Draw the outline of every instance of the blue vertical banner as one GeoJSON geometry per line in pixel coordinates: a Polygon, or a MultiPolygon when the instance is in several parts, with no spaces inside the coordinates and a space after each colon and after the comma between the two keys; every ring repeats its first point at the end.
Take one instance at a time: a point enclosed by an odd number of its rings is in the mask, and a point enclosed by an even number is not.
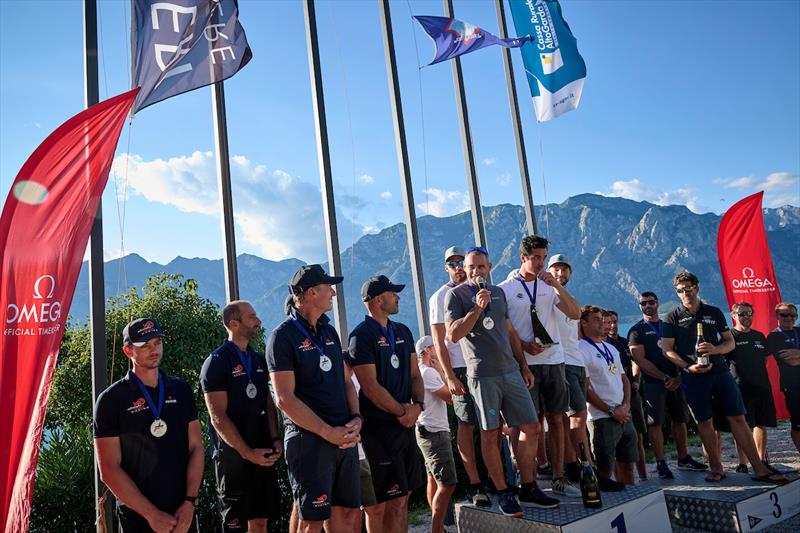
{"type": "Polygon", "coordinates": [[[576,109],[579,104],[586,75],[586,65],[577,48],[577,42],[562,15],[560,3],[556,0],[509,0],[516,31],[518,35],[532,35],[532,40],[520,48],[528,82],[532,93],[537,120],[542,122],[551,120],[566,112],[576,109]]]}
{"type": "Polygon", "coordinates": [[[142,87],[132,109],[134,113],[148,106],[175,95],[190,91],[231,77],[248,63],[252,56],[243,28],[238,20],[238,6],[236,0],[133,0],[133,29],[132,33],[133,67],[133,86],[142,87]]]}

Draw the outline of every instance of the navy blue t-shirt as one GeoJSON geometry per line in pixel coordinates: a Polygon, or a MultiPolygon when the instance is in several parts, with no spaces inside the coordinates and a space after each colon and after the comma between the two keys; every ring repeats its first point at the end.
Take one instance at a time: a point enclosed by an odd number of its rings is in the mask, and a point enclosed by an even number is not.
{"type": "MultiPolygon", "coordinates": [[[[269,372],[293,371],[295,376],[295,396],[308,406],[315,414],[328,424],[335,427],[344,425],[351,418],[345,390],[344,360],[339,336],[326,315],[322,315],[317,321],[316,328],[312,329],[306,319],[297,310],[292,310],[288,318],[273,330],[267,344],[267,363],[269,372]],[[296,319],[308,334],[304,333],[292,321],[296,319]],[[316,349],[315,344],[323,348],[324,356],[316,349]]],[[[299,429],[287,418],[286,434],[296,433],[299,429]]]]}
{"type": "MultiPolygon", "coordinates": [[[[160,418],[167,424],[167,432],[161,437],[154,437],[150,432],[150,427],[155,418],[130,371],[127,375],[114,383],[99,395],[95,406],[93,432],[95,438],[119,437],[121,452],[121,466],[146,498],[161,511],[172,513],[182,504],[186,495],[186,478],[189,455],[188,423],[198,419],[194,394],[187,382],[169,376],[160,371],[160,379],[164,381],[164,402],[160,418]]],[[[158,401],[158,389],[146,387],[154,403],[158,401]]],[[[124,502],[118,501],[118,506],[125,506],[124,502]]],[[[125,512],[133,513],[132,509],[125,512]]]]}
{"type": "MultiPolygon", "coordinates": [[[[682,359],[689,364],[695,364],[694,354],[697,337],[696,324],[702,322],[703,326],[703,336],[706,341],[716,346],[723,343],[722,333],[730,331],[723,312],[718,308],[701,302],[697,312],[693,314],[682,304],[669,313],[664,320],[664,338],[675,338],[674,349],[682,359]]],[[[711,355],[712,372],[729,372],[727,362],[724,355],[711,355]]]]}
{"type": "MultiPolygon", "coordinates": [[[[366,316],[364,321],[357,325],[349,335],[349,360],[352,367],[367,364],[375,364],[377,381],[400,403],[408,403],[411,399],[411,379],[410,356],[415,349],[412,335],[408,327],[400,323],[389,321],[385,329],[370,316],[366,316]],[[395,351],[393,356],[389,332],[390,327],[395,339],[395,351]]],[[[376,406],[367,398],[362,388],[360,392],[360,406],[362,416],[368,420],[390,421],[399,424],[394,414],[385,411],[376,406]]]]}
{"type": "MultiPolygon", "coordinates": [[[[257,392],[255,398],[247,398],[246,389],[250,381],[241,359],[247,362],[247,358],[240,358],[237,346],[228,339],[223,344],[213,351],[204,362],[200,375],[200,382],[204,393],[217,392],[226,392],[228,397],[226,414],[250,448],[269,447],[272,439],[280,437],[270,435],[267,423],[266,407],[270,395],[265,355],[248,348],[252,380],[257,392]]],[[[212,424],[209,424],[209,436],[212,448],[212,455],[216,454],[224,443],[219,437],[212,424]]]]}

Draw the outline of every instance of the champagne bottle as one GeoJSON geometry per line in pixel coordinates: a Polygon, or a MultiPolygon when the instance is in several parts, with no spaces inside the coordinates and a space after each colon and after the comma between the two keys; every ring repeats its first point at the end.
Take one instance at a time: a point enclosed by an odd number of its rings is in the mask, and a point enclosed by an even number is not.
{"type": "Polygon", "coordinates": [[[700,346],[705,340],[703,334],[703,326],[702,322],[697,322],[697,338],[695,348],[695,356],[698,366],[703,367],[708,367],[710,364],[709,356],[705,353],[701,351],[700,346]]]}
{"type": "Polygon", "coordinates": [[[585,446],[581,441],[579,444],[580,458],[579,458],[581,467],[580,474],[580,487],[583,504],[586,508],[597,508],[602,507],[602,503],[597,476],[588,461],[585,446]]]}

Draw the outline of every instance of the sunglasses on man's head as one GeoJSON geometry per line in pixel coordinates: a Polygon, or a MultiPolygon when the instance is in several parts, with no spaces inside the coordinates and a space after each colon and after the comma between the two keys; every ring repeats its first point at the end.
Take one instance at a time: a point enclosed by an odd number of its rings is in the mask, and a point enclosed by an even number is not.
{"type": "Polygon", "coordinates": [[[690,292],[694,291],[697,287],[698,286],[688,286],[684,288],[675,288],[677,294],[681,294],[686,292],[690,292]]]}
{"type": "Polygon", "coordinates": [[[778,313],[781,318],[796,318],[798,314],[794,313],[778,313]]]}
{"type": "Polygon", "coordinates": [[[463,269],[464,264],[464,260],[460,260],[458,261],[452,261],[446,262],[446,265],[453,269],[457,268],[458,267],[462,267],[463,269]]]}
{"type": "Polygon", "coordinates": [[[740,317],[752,317],[753,315],[753,311],[741,311],[736,313],[736,315],[740,317]]]}
{"type": "Polygon", "coordinates": [[[488,250],[483,246],[472,246],[467,250],[467,254],[475,252],[488,256],[488,250]]]}
{"type": "Polygon", "coordinates": [[[643,307],[650,305],[655,305],[657,304],[657,300],[653,299],[648,300],[640,301],[639,304],[642,308],[643,307]]]}

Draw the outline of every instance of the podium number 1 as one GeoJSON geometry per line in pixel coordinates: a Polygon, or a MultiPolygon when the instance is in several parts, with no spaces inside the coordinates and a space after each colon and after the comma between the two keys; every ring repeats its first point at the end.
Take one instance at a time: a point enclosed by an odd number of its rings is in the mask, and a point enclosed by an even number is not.
{"type": "Polygon", "coordinates": [[[624,517],[624,513],[620,513],[610,524],[611,528],[616,530],[619,533],[627,533],[627,530],[624,517]]]}

